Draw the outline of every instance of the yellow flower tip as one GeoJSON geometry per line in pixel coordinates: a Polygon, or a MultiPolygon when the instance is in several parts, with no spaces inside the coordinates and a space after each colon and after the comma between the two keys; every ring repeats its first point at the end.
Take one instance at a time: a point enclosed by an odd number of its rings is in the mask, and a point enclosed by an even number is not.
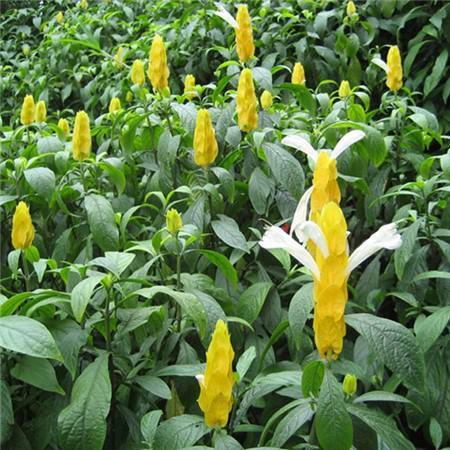
{"type": "Polygon", "coordinates": [[[303,65],[299,62],[296,62],[294,66],[291,79],[292,84],[305,84],[306,81],[304,69],[303,65]]]}
{"type": "Polygon", "coordinates": [[[115,56],[114,57],[114,61],[117,68],[120,69],[124,66],[124,60],[123,55],[124,49],[121,47],[119,47],[115,56]]]}
{"type": "Polygon", "coordinates": [[[143,62],[141,60],[137,59],[133,63],[131,71],[131,79],[133,83],[133,84],[141,86],[144,84],[145,80],[145,75],[143,62]]]}
{"type": "Polygon", "coordinates": [[[34,100],[32,95],[26,95],[23,101],[21,112],[20,120],[23,125],[29,125],[33,123],[35,119],[35,105],[34,100]]]}
{"type": "Polygon", "coordinates": [[[345,394],[350,395],[350,396],[355,394],[357,389],[357,378],[355,375],[351,374],[346,374],[343,381],[343,390],[345,394]]]}
{"type": "Polygon", "coordinates": [[[39,123],[45,122],[46,120],[47,114],[46,105],[44,100],[42,100],[38,102],[36,106],[36,121],[39,123]]]}
{"type": "Polygon", "coordinates": [[[189,74],[185,76],[184,85],[184,93],[186,97],[190,100],[192,100],[196,95],[196,91],[195,87],[196,85],[196,81],[194,75],[190,74],[189,74]]]}
{"type": "Polygon", "coordinates": [[[63,118],[60,118],[58,122],[58,128],[60,128],[65,138],[69,135],[70,131],[70,129],[69,124],[67,120],[63,118]]]}
{"type": "Polygon", "coordinates": [[[273,99],[272,95],[269,91],[265,90],[262,94],[260,100],[262,108],[265,110],[269,109],[272,105],[273,103],[273,99]]]}
{"type": "Polygon", "coordinates": [[[170,73],[167,62],[167,56],[164,42],[161,36],[157,34],[153,39],[149,56],[148,77],[152,85],[155,90],[163,90],[168,88],[168,81],[170,73]]]}
{"type": "Polygon", "coordinates": [[[87,9],[88,7],[88,1],[86,0],[81,0],[79,3],[79,7],[83,9],[87,9]]]}
{"type": "Polygon", "coordinates": [[[121,109],[121,103],[119,98],[115,97],[111,99],[109,106],[109,113],[114,114],[120,111],[121,109]]]}
{"type": "Polygon", "coordinates": [[[12,227],[12,232],[11,236],[14,249],[25,249],[31,246],[35,236],[35,233],[28,207],[23,201],[20,201],[16,208],[15,212],[13,216],[12,227]]]}
{"type": "Polygon", "coordinates": [[[172,235],[176,235],[178,231],[182,228],[183,224],[181,215],[179,213],[176,209],[172,208],[172,209],[168,210],[166,214],[166,225],[168,230],[172,235]]]}
{"type": "Polygon", "coordinates": [[[207,167],[214,162],[218,154],[218,145],[216,139],[214,130],[209,112],[205,109],[200,109],[197,114],[196,126],[194,134],[193,146],[194,150],[194,160],[197,165],[201,167],[207,167]]]}
{"type": "Polygon", "coordinates": [[[83,111],[79,111],[76,116],[75,121],[72,140],[72,146],[73,158],[78,161],[82,161],[88,158],[90,155],[92,143],[91,138],[90,124],[88,115],[83,111]]]}
{"type": "Polygon", "coordinates": [[[336,160],[332,159],[327,151],[321,151],[318,156],[315,167],[313,177],[313,190],[311,196],[311,216],[313,221],[318,214],[319,214],[324,206],[329,202],[334,202],[339,205],[341,199],[339,186],[337,182],[337,175],[336,160]]]}
{"type": "Polygon", "coordinates": [[[234,375],[232,369],[232,363],[234,358],[234,354],[227,326],[222,320],[218,320],[206,356],[206,367],[204,375],[198,376],[200,388],[200,395],[198,401],[200,408],[204,414],[206,424],[210,427],[225,427],[228,421],[228,417],[232,407],[233,401],[232,391],[234,382],[234,375]]]}
{"type": "Polygon", "coordinates": [[[255,50],[253,39],[253,34],[251,20],[248,10],[247,5],[239,5],[237,14],[236,19],[237,24],[236,33],[236,48],[239,59],[242,62],[246,62],[252,58],[253,58],[255,50]]]}
{"type": "Polygon", "coordinates": [[[56,20],[58,24],[62,24],[64,20],[64,15],[62,11],[59,11],[57,15],[56,16],[56,20]]]}
{"type": "Polygon", "coordinates": [[[252,73],[248,67],[242,70],[239,80],[236,100],[238,120],[238,124],[241,131],[249,132],[257,128],[258,123],[257,102],[253,80],[252,73]]]}
{"type": "Polygon", "coordinates": [[[387,80],[386,84],[391,91],[398,91],[403,85],[403,74],[401,57],[399,49],[397,45],[390,47],[387,57],[387,80]]]}
{"type": "Polygon", "coordinates": [[[349,82],[347,80],[343,80],[340,85],[339,87],[338,94],[341,99],[344,99],[350,96],[352,93],[349,82]]]}
{"type": "Polygon", "coordinates": [[[356,8],[355,3],[351,0],[347,3],[346,13],[349,17],[355,14],[356,14],[356,8]]]}

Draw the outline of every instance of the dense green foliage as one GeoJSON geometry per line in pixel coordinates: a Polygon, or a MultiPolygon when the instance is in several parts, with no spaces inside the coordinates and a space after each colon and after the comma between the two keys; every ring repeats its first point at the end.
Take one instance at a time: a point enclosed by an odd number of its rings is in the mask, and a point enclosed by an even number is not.
{"type": "MultiPolygon", "coordinates": [[[[357,14],[347,18],[345,3],[335,0],[269,0],[248,2],[256,48],[255,59],[250,62],[258,96],[266,89],[274,94],[273,107],[259,111],[259,127],[246,134],[237,127],[235,95],[241,66],[236,56],[234,29],[216,14],[217,6],[211,0],[89,1],[88,9],[61,0],[48,2],[2,2],[0,161],[1,192],[0,395],[0,443],[4,449],[193,449],[308,448],[373,450],[442,449],[450,445],[450,349],[448,327],[450,316],[450,222],[449,81],[450,3],[437,1],[375,0],[356,2],[357,14]],[[383,224],[397,221],[404,242],[398,250],[381,252],[350,274],[344,349],[337,361],[322,361],[314,347],[312,275],[281,249],[269,253],[258,245],[267,223],[289,224],[303,192],[311,185],[311,163],[305,155],[281,144],[282,137],[297,132],[318,148],[333,148],[346,131],[361,129],[367,135],[339,158],[337,165],[350,249],[354,249],[383,224]],[[195,375],[204,372],[205,354],[217,319],[227,320],[235,353],[234,405],[226,429],[212,430],[206,426],[197,403],[199,388],[195,375]],[[154,93],[147,78],[144,87],[132,86],[129,68],[138,57],[146,63],[154,34],[164,37],[170,70],[170,95],[154,93]],[[196,113],[201,107],[210,110],[219,146],[218,158],[208,170],[197,167],[192,156],[196,113]],[[91,119],[93,155],[83,163],[72,158],[72,143],[57,126],[59,118],[68,119],[72,131],[76,112],[84,109],[91,119]],[[15,251],[10,240],[14,210],[21,199],[28,204],[36,233],[32,247],[15,251]],[[383,63],[390,45],[399,45],[403,61],[404,87],[396,93],[388,91],[383,63]],[[22,100],[28,94],[47,103],[47,123],[24,126],[20,123],[22,100]],[[182,214],[183,227],[176,236],[166,229],[166,212],[173,207],[182,214]],[[292,85],[290,71],[297,60],[304,64],[307,86],[292,85]],[[190,100],[182,93],[185,74],[195,74],[198,95],[190,100]],[[358,377],[356,394],[343,393],[342,382],[347,373],[358,377]],[[348,99],[340,99],[337,87],[346,78],[354,91],[348,99]],[[112,97],[119,97],[123,108],[116,115],[107,112],[112,97]],[[124,66],[119,68],[113,60],[120,46],[124,48],[124,66]],[[65,14],[61,24],[55,19],[60,10],[65,14]]],[[[233,2],[222,3],[235,16],[233,2]]]]}

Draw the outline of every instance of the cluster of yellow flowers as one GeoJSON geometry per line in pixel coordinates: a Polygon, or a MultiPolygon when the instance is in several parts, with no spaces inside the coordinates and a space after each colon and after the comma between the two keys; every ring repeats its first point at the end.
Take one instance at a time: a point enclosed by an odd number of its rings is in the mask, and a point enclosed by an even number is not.
{"type": "Polygon", "coordinates": [[[39,100],[36,106],[32,95],[26,95],[23,101],[20,118],[21,123],[24,125],[29,125],[35,122],[42,123],[46,121],[47,115],[46,105],[44,100],[39,100]]]}

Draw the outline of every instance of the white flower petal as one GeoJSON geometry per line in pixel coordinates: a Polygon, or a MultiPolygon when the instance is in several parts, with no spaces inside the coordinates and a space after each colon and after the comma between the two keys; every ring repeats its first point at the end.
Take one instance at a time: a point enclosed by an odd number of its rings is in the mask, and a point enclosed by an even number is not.
{"type": "Polygon", "coordinates": [[[281,140],[282,144],[289,146],[301,151],[307,155],[315,162],[317,161],[318,153],[311,145],[310,143],[303,138],[295,135],[291,135],[286,137],[281,140]]]}
{"type": "Polygon", "coordinates": [[[364,261],[378,251],[384,248],[385,249],[393,250],[399,248],[402,243],[401,235],[397,232],[396,223],[392,223],[383,226],[358,247],[351,255],[349,259],[347,271],[348,274],[364,261]]]}
{"type": "Polygon", "coordinates": [[[266,249],[276,249],[280,248],[285,250],[292,256],[311,271],[317,279],[320,279],[320,274],[319,269],[312,256],[306,249],[280,228],[275,226],[271,226],[266,230],[260,243],[260,246],[266,249]]]}
{"type": "Polygon", "coordinates": [[[292,236],[293,232],[295,232],[297,239],[301,242],[305,242],[305,237],[301,230],[300,231],[299,225],[306,221],[307,215],[308,204],[314,187],[310,187],[307,191],[305,191],[300,200],[295,211],[293,219],[291,226],[290,235],[292,236]]]}
{"type": "Polygon", "coordinates": [[[343,136],[339,141],[331,153],[331,159],[335,159],[352,145],[365,137],[365,133],[360,130],[353,130],[343,136]]]}
{"type": "Polygon", "coordinates": [[[234,17],[225,9],[223,5],[218,2],[214,3],[218,9],[215,13],[217,15],[227,22],[230,25],[234,28],[235,28],[239,27],[234,17]]]}
{"type": "Polygon", "coordinates": [[[205,378],[203,374],[197,374],[199,375],[195,375],[195,377],[199,383],[199,384],[203,384],[204,382],[204,378],[205,378]]]}
{"type": "Polygon", "coordinates": [[[311,221],[304,221],[300,226],[301,231],[307,238],[312,240],[314,243],[320,250],[323,256],[326,258],[329,256],[329,251],[326,239],[321,229],[315,222],[311,221]]]}

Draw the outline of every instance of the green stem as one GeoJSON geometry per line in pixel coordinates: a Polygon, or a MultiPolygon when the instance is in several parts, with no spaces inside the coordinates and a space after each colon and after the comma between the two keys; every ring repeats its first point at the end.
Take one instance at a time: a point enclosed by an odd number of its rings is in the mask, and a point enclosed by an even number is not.
{"type": "MultiPolygon", "coordinates": [[[[178,253],[176,259],[177,284],[176,287],[178,292],[181,288],[181,254],[180,249],[178,249],[178,253]]],[[[181,306],[176,301],[175,305],[176,311],[176,320],[177,330],[181,332],[181,323],[182,317],[181,310],[181,306]]],[[[178,241],[177,244],[179,243],[178,241]]]]}
{"type": "Polygon", "coordinates": [[[80,175],[81,181],[83,188],[84,193],[86,192],[85,177],[85,172],[84,161],[80,161],[80,175]]]}
{"type": "Polygon", "coordinates": [[[31,291],[30,286],[30,275],[28,265],[28,263],[25,256],[25,252],[22,250],[21,254],[22,258],[23,268],[23,272],[25,284],[25,288],[27,292],[30,292],[31,291]]]}

